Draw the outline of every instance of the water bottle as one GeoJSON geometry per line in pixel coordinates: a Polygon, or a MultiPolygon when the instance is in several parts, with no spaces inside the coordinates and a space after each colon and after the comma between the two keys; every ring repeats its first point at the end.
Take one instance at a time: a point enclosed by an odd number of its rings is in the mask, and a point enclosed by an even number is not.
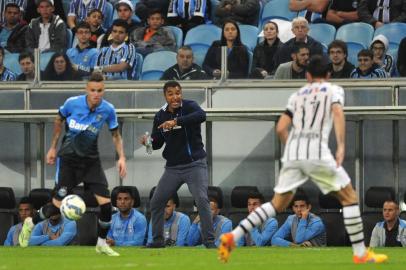
{"type": "Polygon", "coordinates": [[[151,155],[153,150],[152,145],[152,139],[150,135],[149,136],[149,132],[145,132],[146,141],[145,139],[145,141],[146,153],[150,155],[150,153],[151,155]]]}

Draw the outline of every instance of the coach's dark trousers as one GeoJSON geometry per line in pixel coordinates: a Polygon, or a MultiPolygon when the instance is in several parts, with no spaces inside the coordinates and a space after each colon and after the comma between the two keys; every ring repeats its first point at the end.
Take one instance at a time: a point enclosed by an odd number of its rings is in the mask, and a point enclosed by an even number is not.
{"type": "Polygon", "coordinates": [[[211,212],[207,193],[208,187],[208,175],[206,158],[186,164],[174,166],[166,166],[163,174],[157,186],[150,203],[151,211],[152,232],[153,242],[156,243],[164,243],[164,212],[167,202],[183,183],[186,183],[196,203],[200,217],[202,232],[202,242],[206,245],[214,242],[214,233],[211,212]]]}

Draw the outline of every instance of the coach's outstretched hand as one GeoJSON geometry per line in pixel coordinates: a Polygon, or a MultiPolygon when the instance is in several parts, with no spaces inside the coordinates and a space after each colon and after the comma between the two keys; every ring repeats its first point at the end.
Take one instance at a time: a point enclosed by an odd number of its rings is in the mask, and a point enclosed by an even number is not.
{"type": "Polygon", "coordinates": [[[51,147],[48,152],[46,158],[46,160],[47,164],[51,165],[55,164],[56,159],[56,155],[57,151],[56,148],[51,147]]]}

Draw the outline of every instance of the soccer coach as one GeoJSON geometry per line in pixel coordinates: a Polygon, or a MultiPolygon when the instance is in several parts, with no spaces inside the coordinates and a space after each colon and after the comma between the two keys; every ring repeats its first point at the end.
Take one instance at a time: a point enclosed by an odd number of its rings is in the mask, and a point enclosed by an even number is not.
{"type": "MultiPolygon", "coordinates": [[[[186,183],[196,203],[201,220],[203,244],[208,248],[215,248],[214,241],[214,235],[210,207],[207,193],[208,187],[208,176],[206,154],[202,140],[201,131],[201,125],[206,119],[205,111],[194,101],[188,100],[182,98],[182,89],[179,83],[175,81],[167,81],[163,87],[163,91],[166,103],[155,115],[153,125],[153,129],[151,134],[152,140],[152,145],[154,150],[159,149],[165,144],[165,148],[163,152],[163,156],[166,160],[165,170],[157,186],[150,203],[151,211],[152,232],[153,242],[147,246],[153,248],[161,248],[165,246],[164,241],[164,210],[167,202],[183,183],[186,183]]],[[[145,135],[140,138],[140,143],[145,145],[146,139],[145,135]]]]}

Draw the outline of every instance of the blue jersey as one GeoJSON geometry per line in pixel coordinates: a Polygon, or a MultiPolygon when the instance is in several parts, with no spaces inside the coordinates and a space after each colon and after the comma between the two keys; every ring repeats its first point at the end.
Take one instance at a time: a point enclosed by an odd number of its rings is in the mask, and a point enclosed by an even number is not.
{"type": "Polygon", "coordinates": [[[16,74],[9,69],[3,66],[3,68],[4,68],[2,73],[0,73],[0,81],[15,81],[16,79],[16,74]]]}
{"type": "MultiPolygon", "coordinates": [[[[169,239],[170,240],[174,241],[173,245],[178,246],[186,246],[187,242],[187,236],[189,231],[190,225],[190,220],[188,216],[182,213],[175,211],[174,210],[172,217],[171,217],[167,220],[165,220],[164,227],[164,235],[165,241],[167,244],[169,239]],[[177,221],[176,227],[177,225],[177,230],[176,235],[171,235],[172,230],[172,226],[174,226],[176,218],[177,213],[181,215],[177,221]]],[[[148,242],[148,244],[153,242],[152,235],[152,230],[151,221],[149,224],[147,244],[148,242]]]]}
{"type": "Polygon", "coordinates": [[[248,246],[252,245],[259,246],[270,246],[273,235],[275,234],[278,229],[278,223],[276,219],[274,218],[268,218],[263,225],[253,228],[253,229],[249,234],[249,238],[251,239],[251,243],[247,243],[248,238],[247,235],[246,235],[239,240],[238,245],[239,246],[248,246]]]}
{"type": "Polygon", "coordinates": [[[64,105],[59,108],[59,113],[66,121],[66,133],[63,140],[61,148],[58,154],[60,156],[75,156],[93,158],[98,158],[97,138],[104,123],[106,123],[111,131],[118,128],[117,118],[114,106],[110,103],[104,100],[93,110],[90,110],[87,101],[87,95],[81,95],[67,99],[64,105]]]}
{"type": "Polygon", "coordinates": [[[127,63],[129,66],[129,68],[123,71],[119,72],[110,72],[106,73],[109,80],[126,80],[137,79],[135,74],[136,58],[136,50],[133,44],[126,44],[124,41],[122,44],[115,48],[111,46],[101,48],[99,53],[97,59],[96,65],[101,67],[115,64],[119,64],[123,62],[127,63]]]}
{"type": "Polygon", "coordinates": [[[106,11],[105,5],[106,7],[106,0],[91,0],[87,1],[79,0],[71,0],[70,6],[69,9],[68,16],[75,16],[77,21],[82,21],[86,20],[87,14],[94,9],[100,10],[104,15],[106,11]],[[84,3],[87,2],[86,4],[84,3]]]}
{"type": "Polygon", "coordinates": [[[68,220],[61,217],[61,219],[59,223],[55,225],[51,224],[48,219],[45,220],[37,224],[33,229],[29,242],[29,246],[39,246],[37,245],[46,246],[61,246],[68,245],[73,240],[77,233],[77,226],[75,221],[68,220]],[[51,240],[49,234],[59,235],[57,239],[51,240]],[[47,225],[47,229],[43,228],[47,225]]]}
{"type": "Polygon", "coordinates": [[[146,234],[147,226],[147,222],[145,216],[141,213],[135,209],[132,209],[130,214],[127,218],[122,218],[120,212],[116,213],[112,216],[112,221],[107,237],[115,241],[115,246],[140,246],[144,244],[146,234]]]}
{"type": "Polygon", "coordinates": [[[71,48],[67,50],[67,55],[73,64],[79,65],[78,66],[78,70],[80,71],[84,71],[90,73],[91,69],[93,69],[95,65],[98,52],[97,48],[88,47],[82,50],[77,45],[76,48],[71,48]]]}
{"type": "MultiPolygon", "coordinates": [[[[232,221],[229,219],[225,217],[221,217],[217,215],[213,220],[213,229],[215,233],[215,245],[219,247],[220,241],[220,236],[225,233],[233,231],[232,230],[232,221]]],[[[201,222],[197,223],[192,223],[189,230],[188,239],[188,246],[192,246],[201,245],[202,243],[202,239],[201,222]]]]}

